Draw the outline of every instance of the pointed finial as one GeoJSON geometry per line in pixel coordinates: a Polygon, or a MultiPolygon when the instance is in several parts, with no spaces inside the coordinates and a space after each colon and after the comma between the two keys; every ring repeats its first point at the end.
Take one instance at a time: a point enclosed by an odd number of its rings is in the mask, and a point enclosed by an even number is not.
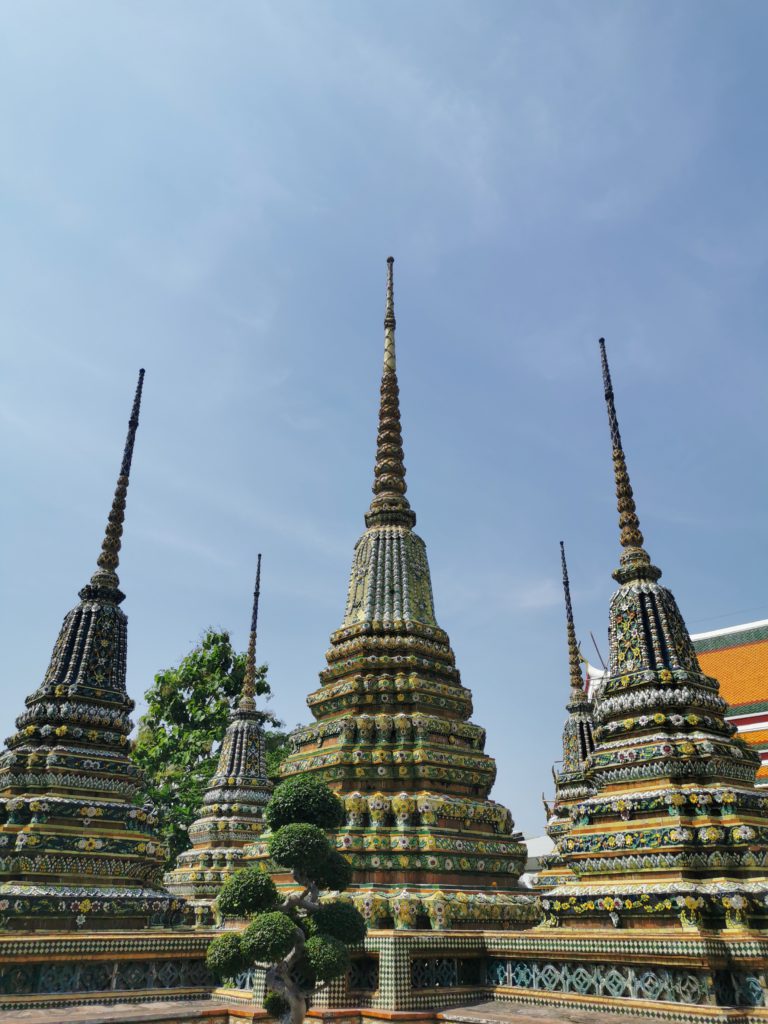
{"type": "Polygon", "coordinates": [[[563,541],[560,541],[562,577],[565,601],[569,663],[569,672],[571,692],[570,702],[585,702],[587,698],[584,689],[581,670],[579,650],[576,638],[567,566],[564,545],[563,541]]]}
{"type": "Polygon", "coordinates": [[[396,372],[396,359],[395,336],[396,322],[394,310],[394,296],[393,273],[394,257],[389,256],[387,260],[387,279],[386,300],[384,324],[385,333],[384,356],[384,370],[396,372]]]}
{"type": "Polygon", "coordinates": [[[94,573],[91,579],[91,586],[116,590],[119,584],[117,573],[125,513],[127,492],[136,434],[139,422],[139,415],[145,371],[142,367],[139,372],[138,380],[128,425],[128,430],[119,474],[100,554],[97,560],[98,569],[94,573]]]}
{"type": "Polygon", "coordinates": [[[605,399],[607,408],[613,453],[613,460],[621,545],[624,550],[621,557],[621,567],[612,574],[622,583],[635,578],[648,578],[657,579],[662,574],[651,562],[643,546],[644,540],[640,526],[626,464],[614,401],[614,397],[604,338],[599,338],[605,399]]]}
{"type": "Polygon", "coordinates": [[[256,647],[258,612],[260,589],[261,556],[260,552],[257,557],[257,564],[256,577],[253,598],[251,625],[246,662],[246,667],[239,707],[242,710],[253,711],[257,708],[255,703],[256,687],[256,647]]]}
{"type": "Polygon", "coordinates": [[[384,327],[384,356],[380,395],[379,423],[373,489],[374,497],[366,517],[366,526],[387,524],[413,526],[415,522],[415,516],[405,496],[406,486],[399,404],[399,390],[396,371],[396,361],[393,269],[394,257],[387,257],[387,279],[384,327]]]}

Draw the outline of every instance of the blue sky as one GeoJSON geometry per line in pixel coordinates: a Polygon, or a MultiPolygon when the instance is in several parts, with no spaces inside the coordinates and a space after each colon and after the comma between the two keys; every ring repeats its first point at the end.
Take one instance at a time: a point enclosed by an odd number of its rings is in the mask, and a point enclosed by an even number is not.
{"type": "Polygon", "coordinates": [[[540,792],[550,791],[568,687],[558,542],[567,542],[577,630],[588,650],[590,629],[604,648],[618,539],[596,338],[607,337],[621,426],[647,546],[694,632],[768,616],[765,592],[768,173],[766,5],[760,2],[437,2],[86,2],[33,2],[0,9],[0,309],[3,490],[0,733],[5,736],[45,669],[62,618],[93,569],[110,503],[138,366],[148,368],[120,570],[130,622],[128,690],[138,701],[157,670],[177,662],[209,623],[229,628],[244,647],[256,554],[264,552],[260,656],[270,664],[274,710],[291,725],[309,720],[304,698],[317,684],[329,633],[340,625],[352,552],[370,498],[382,339],[385,257],[395,255],[398,356],[409,493],[430,557],[438,620],[447,629],[500,773],[494,792],[529,834],[542,830],[540,792]]]}

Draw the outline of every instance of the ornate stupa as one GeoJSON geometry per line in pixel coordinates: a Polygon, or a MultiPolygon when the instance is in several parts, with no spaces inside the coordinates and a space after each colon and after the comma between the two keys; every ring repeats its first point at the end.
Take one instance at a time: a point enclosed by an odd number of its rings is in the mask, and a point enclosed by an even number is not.
{"type": "Polygon", "coordinates": [[[0,758],[0,908],[7,927],[19,929],[137,927],[169,921],[182,903],[159,889],[165,850],[156,833],[156,813],[150,805],[140,803],[141,774],[131,759],[129,737],[134,702],[126,694],[127,617],[119,607],[125,596],[120,590],[117,573],[128,486],[144,376],[140,370],[120,472],[97,567],[88,584],[79,592],[80,602],[65,617],[43,683],[30,695],[0,758]]]}
{"type": "Polygon", "coordinates": [[[562,761],[559,769],[553,770],[555,786],[555,800],[550,804],[545,803],[548,818],[546,832],[556,844],[555,852],[542,857],[542,868],[534,880],[534,888],[542,890],[573,879],[573,874],[565,864],[558,847],[571,827],[571,809],[575,803],[590,796],[593,791],[585,772],[587,759],[594,749],[592,712],[593,707],[585,692],[579,649],[577,644],[564,545],[561,540],[561,562],[565,604],[570,691],[566,709],[568,714],[562,736],[562,761]]]}
{"type": "Polygon", "coordinates": [[[673,594],[658,583],[661,574],[645,550],[622,445],[604,343],[600,341],[603,375],[612,444],[622,550],[619,568],[613,574],[620,586],[611,599],[609,628],[610,670],[594,706],[595,749],[587,761],[587,773],[596,793],[572,807],[574,824],[560,842],[560,852],[577,878],[557,887],[542,900],[549,923],[582,923],[630,926],[655,924],[678,929],[764,927],[768,921],[768,795],[754,786],[759,759],[724,718],[726,704],[719,694],[717,681],[703,673],[673,594]]]}
{"type": "Polygon", "coordinates": [[[349,819],[337,836],[338,848],[349,857],[354,870],[351,896],[372,925],[402,928],[524,924],[536,917],[532,897],[517,887],[527,854],[508,810],[488,798],[496,773],[495,761],[484,752],[485,730],[470,721],[473,697],[461,682],[447,634],[437,625],[425,545],[414,529],[416,517],[406,496],[396,363],[392,257],[388,261],[379,424],[372,500],[365,518],[366,530],[356,544],[343,623],[333,635],[320,687],[307,698],[316,723],[292,733],[293,751],[281,767],[285,776],[316,771],[343,799],[349,819]]]}
{"type": "Polygon", "coordinates": [[[205,793],[199,816],[189,829],[191,848],[180,854],[174,869],[165,875],[165,885],[173,893],[187,898],[194,911],[197,923],[208,924],[213,919],[212,904],[224,880],[236,870],[244,866],[244,850],[264,828],[263,812],[273,787],[267,776],[264,736],[255,700],[257,623],[260,588],[261,554],[258,558],[245,677],[238,705],[231,713],[220,751],[216,771],[205,793]]]}

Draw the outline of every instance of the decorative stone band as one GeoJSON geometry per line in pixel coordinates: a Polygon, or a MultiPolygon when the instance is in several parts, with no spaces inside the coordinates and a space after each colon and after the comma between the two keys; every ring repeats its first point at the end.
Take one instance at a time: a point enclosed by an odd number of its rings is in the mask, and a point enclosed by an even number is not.
{"type": "Polygon", "coordinates": [[[567,885],[553,890],[540,900],[545,916],[544,926],[556,926],[567,918],[602,918],[618,928],[625,916],[677,919],[683,927],[699,928],[707,922],[717,922],[717,927],[742,928],[751,922],[763,926],[768,916],[768,882],[715,880],[708,882],[613,882],[608,893],[605,886],[567,885]]]}
{"type": "Polygon", "coordinates": [[[334,656],[328,658],[328,667],[320,673],[321,684],[326,685],[353,674],[402,675],[420,672],[428,677],[432,674],[439,682],[453,684],[457,689],[460,684],[459,671],[449,663],[444,651],[423,641],[410,645],[390,637],[383,637],[378,643],[376,638],[368,638],[351,646],[347,650],[334,652],[334,656]]]}
{"type": "Polygon", "coordinates": [[[353,710],[364,710],[375,704],[420,708],[453,715],[460,718],[469,718],[472,712],[472,700],[470,691],[462,687],[437,682],[434,678],[416,672],[388,674],[377,675],[372,672],[365,674],[359,673],[352,679],[346,679],[313,692],[307,699],[308,706],[318,718],[353,710]]]}
{"type": "Polygon", "coordinates": [[[433,930],[444,930],[450,927],[480,925],[494,926],[514,924],[525,927],[535,923],[541,918],[536,897],[532,894],[485,891],[476,892],[459,890],[419,888],[404,888],[398,890],[356,889],[346,895],[365,918],[370,928],[385,927],[390,921],[398,930],[408,930],[422,927],[422,921],[427,921],[433,930]]]}
{"type": "MultiPolygon", "coordinates": [[[[686,730],[696,730],[700,729],[726,737],[732,737],[736,731],[735,727],[721,718],[717,718],[704,714],[688,713],[684,715],[674,711],[670,712],[658,712],[635,716],[629,715],[620,720],[611,720],[604,726],[598,726],[595,730],[595,740],[604,739],[619,735],[645,730],[657,730],[661,727],[676,733],[686,730]]],[[[702,740],[709,737],[695,732],[702,740]]],[[[649,738],[647,734],[642,739],[649,738]]]]}
{"type": "Polygon", "coordinates": [[[711,825],[693,828],[684,826],[660,827],[651,826],[645,829],[604,832],[566,836],[562,841],[563,852],[576,856],[586,853],[598,853],[603,851],[661,849],[698,846],[741,847],[751,844],[762,845],[764,854],[768,856],[768,827],[741,824],[728,828],[711,825]]]}
{"type": "Polygon", "coordinates": [[[347,824],[351,827],[360,827],[369,824],[373,827],[390,824],[401,826],[417,824],[432,825],[443,819],[461,821],[467,828],[471,826],[489,826],[494,833],[508,835],[512,833],[513,823],[511,815],[507,808],[490,800],[480,801],[422,790],[412,793],[402,792],[393,796],[380,792],[363,794],[357,790],[342,797],[347,815],[347,824]]]}
{"type": "Polygon", "coordinates": [[[453,758],[439,758],[435,751],[430,752],[428,763],[422,762],[418,752],[398,751],[388,759],[383,751],[379,760],[374,762],[372,753],[338,750],[304,756],[293,755],[280,766],[284,777],[312,770],[326,783],[349,782],[358,785],[367,780],[381,784],[390,779],[400,785],[410,783],[419,788],[429,783],[463,785],[483,794],[489,792],[495,777],[495,765],[489,757],[488,762],[480,762],[475,759],[465,759],[458,754],[453,758]]]}
{"type": "Polygon", "coordinates": [[[717,680],[707,676],[699,670],[675,669],[664,668],[656,670],[644,668],[638,668],[609,676],[601,686],[600,699],[595,710],[599,714],[601,702],[608,696],[652,684],[658,684],[666,690],[672,691],[675,685],[688,683],[717,693],[720,689],[717,680]]]}
{"type": "Polygon", "coordinates": [[[158,818],[157,811],[152,807],[138,808],[129,804],[104,801],[90,803],[81,799],[45,795],[38,796],[8,797],[0,800],[0,824],[7,825],[45,824],[55,819],[75,823],[84,828],[96,824],[106,826],[116,824],[131,831],[152,835],[157,826],[158,818]]]}
{"type": "Polygon", "coordinates": [[[184,902],[165,892],[152,889],[90,886],[86,887],[46,884],[6,883],[0,886],[0,913],[7,927],[18,927],[15,921],[28,923],[45,919],[55,919],[59,928],[84,928],[97,922],[100,927],[113,923],[118,926],[126,919],[142,919],[146,924],[169,926],[180,922],[184,913],[184,902]]]}
{"type": "Polygon", "coordinates": [[[403,853],[392,856],[382,853],[355,853],[347,857],[355,871],[364,872],[375,872],[381,875],[381,880],[387,883],[386,872],[392,872],[400,879],[404,871],[436,872],[457,876],[465,874],[470,876],[468,882],[457,878],[451,879],[456,883],[476,885],[484,885],[487,880],[487,875],[492,874],[497,878],[508,877],[507,884],[513,886],[525,866],[525,854],[509,860],[491,857],[465,856],[449,856],[438,853],[424,855],[403,853]]]}
{"type": "MultiPolygon", "coordinates": [[[[123,777],[106,776],[70,770],[74,759],[64,758],[59,755],[50,755],[48,759],[49,769],[44,771],[13,770],[10,760],[5,762],[0,777],[4,788],[30,791],[42,796],[56,789],[83,791],[84,801],[105,795],[132,798],[139,794],[142,785],[135,765],[130,765],[131,775],[126,771],[123,777]]],[[[89,760],[93,765],[92,772],[109,771],[104,758],[89,758],[84,760],[83,767],[87,772],[89,760]]],[[[24,758],[19,757],[19,762],[23,764],[24,758]]],[[[74,763],[79,768],[79,760],[74,763]]]]}
{"type": "Polygon", "coordinates": [[[386,713],[371,714],[364,713],[357,715],[346,715],[342,718],[323,721],[294,730],[289,737],[294,751],[307,744],[318,744],[338,736],[344,744],[358,741],[364,743],[405,743],[443,737],[450,743],[457,743],[466,748],[483,751],[486,734],[485,729],[472,723],[441,718],[436,716],[419,713],[409,715],[386,713]]]}
{"type": "Polygon", "coordinates": [[[402,638],[406,636],[423,639],[432,642],[442,648],[450,648],[449,635],[436,624],[431,625],[405,618],[389,622],[367,621],[350,625],[344,625],[330,635],[331,647],[326,655],[332,655],[343,642],[350,641],[361,637],[383,635],[396,636],[402,638]]]}
{"type": "Polygon", "coordinates": [[[53,737],[67,736],[71,739],[91,743],[123,744],[132,727],[127,708],[124,704],[116,707],[67,700],[60,704],[53,703],[49,704],[35,703],[19,716],[16,721],[19,732],[5,742],[12,748],[32,738],[47,740],[53,737]]]}
{"type": "Polygon", "coordinates": [[[657,710],[672,714],[677,710],[687,713],[712,712],[721,717],[727,712],[727,705],[716,690],[699,686],[686,685],[662,688],[650,684],[647,686],[635,687],[601,698],[593,712],[594,721],[598,725],[611,719],[621,720],[628,714],[640,712],[652,715],[657,710]]]}
{"type": "Polygon", "coordinates": [[[592,857],[588,856],[571,863],[574,876],[582,880],[605,885],[617,875],[648,879],[668,877],[671,871],[676,874],[706,873],[707,877],[726,874],[739,880],[765,876],[768,865],[768,854],[764,849],[755,851],[749,848],[742,850],[698,850],[689,848],[675,851],[638,852],[612,856],[605,853],[592,857]]]}
{"type": "Polygon", "coordinates": [[[760,757],[742,741],[718,742],[701,733],[684,735],[654,734],[643,738],[643,745],[638,745],[636,740],[618,741],[602,744],[589,759],[588,768],[593,778],[601,779],[603,771],[607,768],[645,762],[654,762],[664,767],[657,767],[656,774],[661,777],[676,774],[667,759],[673,758],[684,766],[685,761],[694,758],[705,766],[699,772],[705,776],[713,777],[721,773],[706,768],[707,761],[711,759],[719,765],[731,765],[724,772],[725,777],[741,778],[741,767],[746,764],[753,774],[760,757]]]}
{"type": "MultiPolygon", "coordinates": [[[[525,857],[525,847],[513,836],[507,841],[489,838],[460,836],[450,834],[410,831],[405,833],[386,830],[382,835],[375,832],[358,833],[344,832],[336,838],[336,845],[343,853],[353,853],[359,851],[372,851],[384,853],[414,851],[420,854],[424,852],[445,853],[454,857],[486,858],[490,856],[509,856],[518,859],[525,857]]],[[[475,863],[463,866],[463,870],[477,870],[475,863]]]]}
{"type": "Polygon", "coordinates": [[[448,636],[442,629],[407,619],[387,621],[366,621],[349,628],[338,630],[331,635],[331,646],[326,652],[326,657],[331,664],[365,649],[378,649],[385,653],[393,649],[411,649],[427,653],[455,670],[455,657],[451,648],[448,636]]]}
{"type": "Polygon", "coordinates": [[[571,809],[572,821],[586,825],[592,821],[618,814],[624,820],[631,820],[634,816],[666,810],[669,815],[723,816],[750,812],[762,817],[768,814],[768,795],[752,789],[740,789],[723,787],[703,788],[699,786],[690,786],[683,788],[668,788],[643,792],[635,791],[613,797],[605,795],[592,797],[577,803],[571,809]]]}

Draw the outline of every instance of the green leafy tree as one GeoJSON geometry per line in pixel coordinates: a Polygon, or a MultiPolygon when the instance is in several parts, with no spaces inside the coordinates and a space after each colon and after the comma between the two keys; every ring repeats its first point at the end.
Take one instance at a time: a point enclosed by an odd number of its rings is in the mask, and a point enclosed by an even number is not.
{"type": "MultiPolygon", "coordinates": [[[[146,692],[147,710],[138,722],[138,736],[133,748],[133,757],[145,775],[147,793],[160,812],[163,834],[169,849],[168,866],[172,866],[178,854],[189,846],[187,830],[199,813],[204,792],[216,768],[219,747],[225,732],[229,715],[239,698],[245,671],[246,654],[235,652],[228,632],[209,628],[200,641],[178,665],[158,673],[151,688],[146,692]]],[[[283,725],[271,713],[264,711],[262,717],[265,727],[268,772],[277,776],[280,762],[287,752],[287,734],[279,728],[283,725]]],[[[256,694],[270,697],[265,665],[256,669],[256,694]]]]}
{"type": "Polygon", "coordinates": [[[339,826],[345,818],[341,802],[323,783],[309,776],[298,776],[284,781],[275,791],[264,813],[270,830],[266,836],[269,855],[275,864],[291,871],[298,888],[282,899],[269,875],[259,867],[250,867],[235,873],[224,883],[218,897],[218,910],[223,917],[253,917],[248,926],[240,933],[227,932],[213,940],[207,949],[207,967],[220,979],[230,978],[254,963],[266,965],[267,996],[263,1007],[286,1024],[302,1024],[306,1015],[308,998],[322,985],[344,974],[349,966],[349,947],[362,941],[367,930],[364,918],[349,901],[336,898],[320,900],[321,888],[341,892],[350,884],[351,866],[327,838],[327,832],[339,826]]]}

